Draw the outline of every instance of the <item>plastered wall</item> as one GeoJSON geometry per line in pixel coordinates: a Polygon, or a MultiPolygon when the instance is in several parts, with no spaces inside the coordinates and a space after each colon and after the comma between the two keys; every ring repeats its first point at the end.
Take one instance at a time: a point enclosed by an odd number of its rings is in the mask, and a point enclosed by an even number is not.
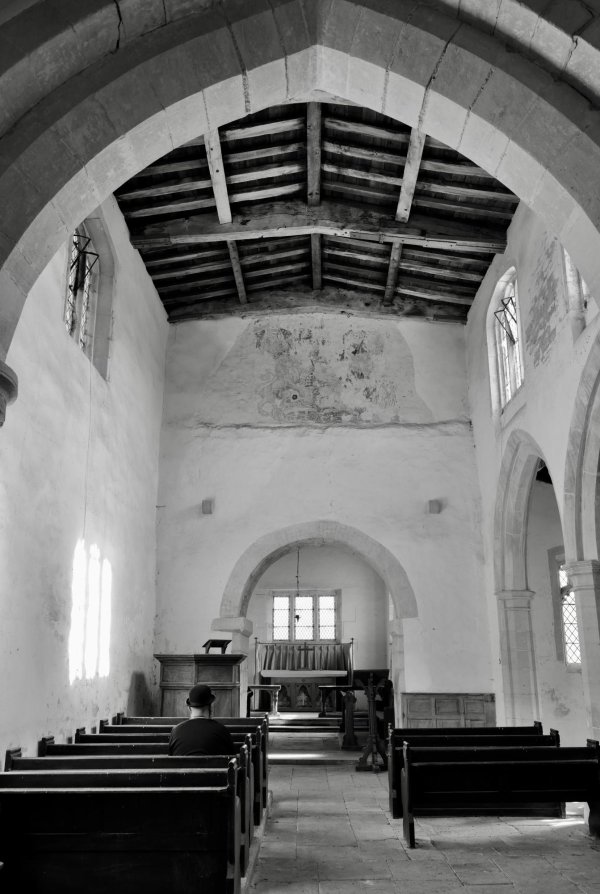
{"type": "MultiPolygon", "coordinates": [[[[483,516],[482,533],[485,552],[485,589],[488,605],[490,634],[498,691],[502,692],[501,668],[498,662],[498,612],[495,591],[503,585],[494,579],[494,552],[500,537],[494,521],[501,463],[512,433],[521,432],[529,439],[546,463],[552,478],[561,523],[563,518],[565,468],[574,459],[568,455],[569,431],[582,372],[591,349],[598,336],[600,319],[593,301],[587,311],[585,329],[575,338],[569,316],[560,244],[533,213],[521,203],[509,228],[507,252],[496,257],[488,271],[470,313],[467,329],[467,355],[470,411],[472,415],[483,516]],[[487,325],[491,302],[499,279],[513,266],[516,270],[520,306],[524,367],[524,385],[502,412],[494,404],[488,348],[487,325]]],[[[555,673],[542,666],[538,671],[538,693],[553,690],[558,704],[571,697],[574,681],[564,678],[557,686],[555,673]]],[[[539,631],[541,603],[536,594],[533,598],[533,635],[547,635],[539,631]]],[[[526,585],[534,592],[541,579],[528,569],[532,576],[526,585]]],[[[501,720],[502,701],[499,697],[499,716],[501,720]]]]}
{"type": "MultiPolygon", "coordinates": [[[[0,435],[0,663],[0,751],[20,745],[31,755],[40,736],[54,733],[59,742],[80,726],[93,724],[100,717],[147,701],[153,635],[155,579],[155,515],[166,330],[166,317],[138,256],[130,247],[125,226],[115,202],[111,199],[101,208],[114,252],[113,320],[107,382],[103,379],[66,332],[62,319],[67,261],[66,247],[55,256],[31,291],[7,360],[19,375],[20,394],[0,435]],[[87,549],[96,545],[100,561],[110,562],[112,577],[108,676],[86,676],[85,667],[77,680],[69,663],[72,610],[73,559],[77,543],[84,538],[87,549]]],[[[94,633],[86,618],[82,626],[87,636],[94,633]]]]}
{"type": "Polygon", "coordinates": [[[482,582],[479,502],[472,435],[466,408],[463,327],[317,313],[180,324],[171,328],[168,347],[159,501],[158,553],[159,559],[156,652],[196,651],[211,633],[211,624],[220,614],[220,600],[236,562],[259,538],[288,526],[326,519],[355,528],[387,548],[403,567],[416,597],[418,616],[404,621],[406,684],[410,690],[490,690],[492,677],[482,582]],[[214,500],[214,513],[203,516],[201,504],[206,497],[214,500]],[[429,513],[429,500],[439,500],[440,513],[429,513]]]}

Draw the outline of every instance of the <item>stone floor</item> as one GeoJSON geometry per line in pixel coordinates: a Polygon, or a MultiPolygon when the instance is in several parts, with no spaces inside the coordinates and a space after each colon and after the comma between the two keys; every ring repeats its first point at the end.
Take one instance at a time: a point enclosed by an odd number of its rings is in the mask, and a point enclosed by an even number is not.
{"type": "Polygon", "coordinates": [[[436,819],[416,822],[417,849],[411,850],[404,846],[401,821],[390,819],[386,773],[359,773],[348,763],[324,765],[273,765],[270,771],[270,786],[274,802],[249,890],[254,894],[363,894],[368,891],[383,894],[508,894],[600,894],[600,841],[589,837],[581,812],[568,814],[566,820],[532,819],[436,819]]]}

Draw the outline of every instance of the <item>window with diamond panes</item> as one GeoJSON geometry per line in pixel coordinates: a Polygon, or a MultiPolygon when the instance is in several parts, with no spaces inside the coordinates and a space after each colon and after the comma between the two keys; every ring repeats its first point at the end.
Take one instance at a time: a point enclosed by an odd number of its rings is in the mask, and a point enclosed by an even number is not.
{"type": "Polygon", "coordinates": [[[318,627],[320,640],[335,640],[336,636],[336,614],[335,597],[329,595],[325,596],[321,595],[318,598],[318,627]]]}
{"type": "Polygon", "coordinates": [[[299,641],[336,641],[337,633],[337,615],[338,605],[336,595],[330,591],[323,593],[316,591],[309,593],[291,591],[273,595],[273,641],[299,641]]]}
{"type": "Polygon", "coordinates": [[[559,568],[559,580],[561,596],[562,620],[564,645],[565,651],[565,660],[568,665],[581,665],[581,656],[575,599],[574,594],[570,585],[565,568],[559,568]]]}
{"type": "Polygon", "coordinates": [[[289,640],[290,628],[290,601],[288,596],[273,596],[273,640],[289,640]]]}

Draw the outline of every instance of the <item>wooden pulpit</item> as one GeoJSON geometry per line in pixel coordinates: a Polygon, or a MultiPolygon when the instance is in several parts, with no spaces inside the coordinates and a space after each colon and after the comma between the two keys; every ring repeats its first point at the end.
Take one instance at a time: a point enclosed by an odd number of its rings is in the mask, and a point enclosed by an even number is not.
{"type": "Polygon", "coordinates": [[[216,696],[213,708],[213,716],[234,717],[241,716],[240,705],[240,666],[246,658],[245,654],[204,653],[200,654],[175,655],[159,654],[154,656],[160,663],[160,716],[188,717],[186,702],[189,690],[197,683],[203,683],[209,686],[216,696]]]}

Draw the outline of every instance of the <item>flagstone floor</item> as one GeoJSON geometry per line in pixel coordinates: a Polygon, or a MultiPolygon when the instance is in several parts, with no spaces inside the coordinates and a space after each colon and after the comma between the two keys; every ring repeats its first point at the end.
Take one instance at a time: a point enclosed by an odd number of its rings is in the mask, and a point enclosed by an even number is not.
{"type": "Polygon", "coordinates": [[[271,766],[269,786],[273,794],[272,809],[249,890],[253,894],[398,894],[586,894],[600,894],[600,841],[590,837],[580,809],[568,814],[566,820],[509,818],[437,819],[416,822],[417,849],[411,850],[404,846],[401,821],[391,819],[388,807],[388,786],[386,773],[356,772],[353,764],[271,766]]]}

